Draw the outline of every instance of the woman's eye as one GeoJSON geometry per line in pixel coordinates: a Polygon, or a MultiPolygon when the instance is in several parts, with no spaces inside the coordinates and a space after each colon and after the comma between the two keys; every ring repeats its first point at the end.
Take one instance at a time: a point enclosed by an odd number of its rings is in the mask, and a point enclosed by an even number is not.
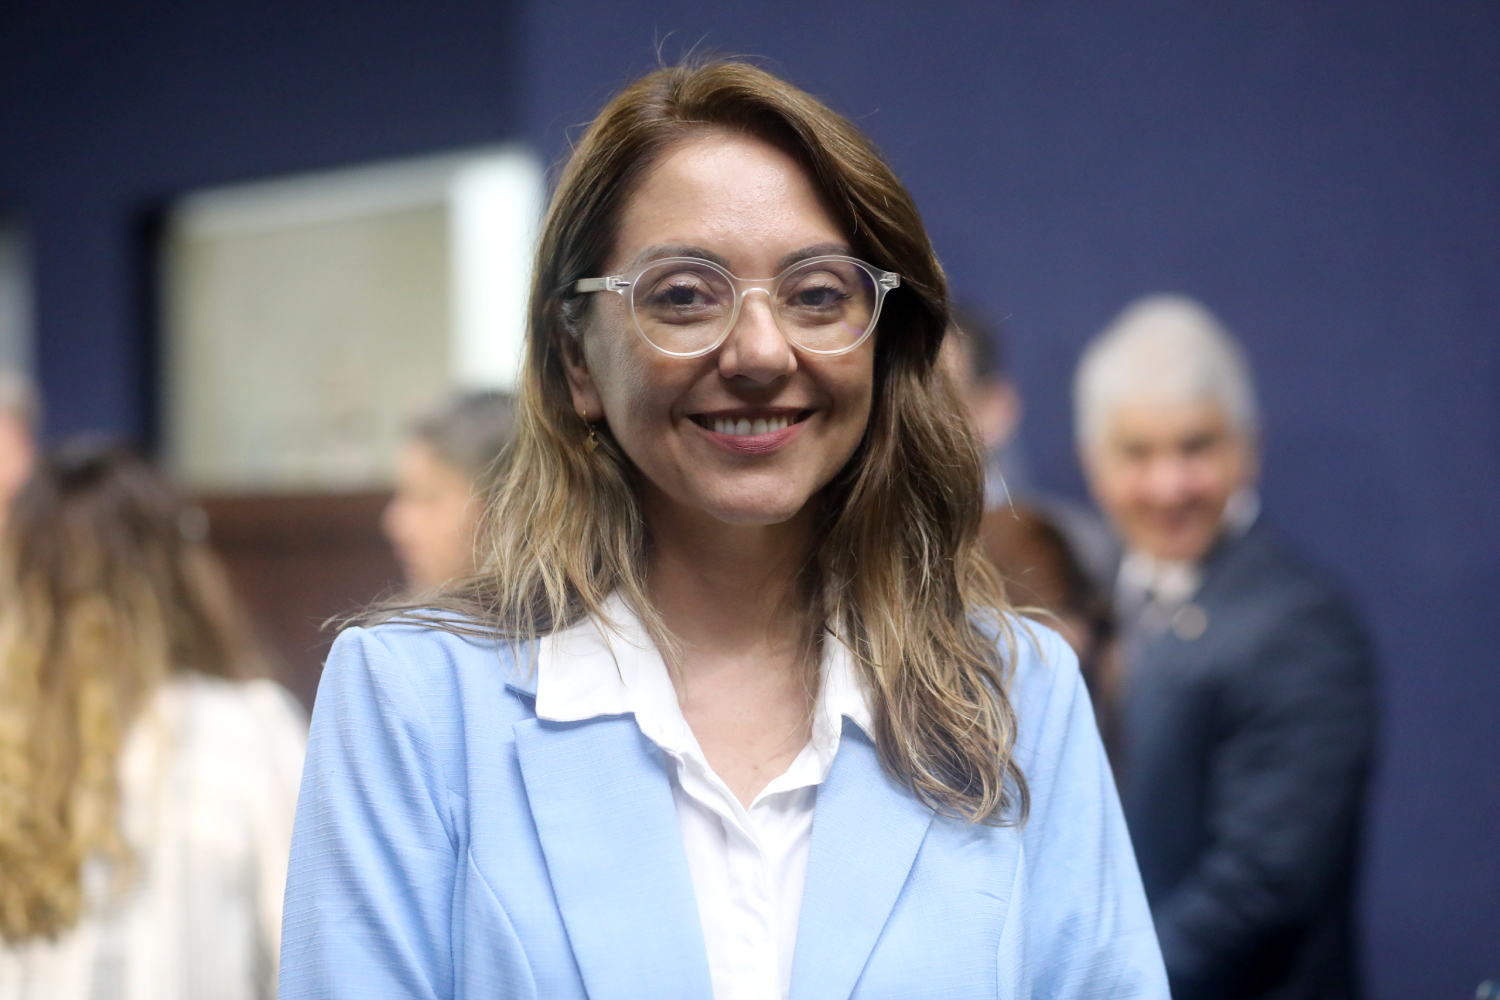
{"type": "Polygon", "coordinates": [[[651,293],[651,303],[658,307],[670,307],[677,310],[697,302],[697,288],[686,282],[677,282],[666,285],[658,285],[651,293]]]}
{"type": "Polygon", "coordinates": [[[658,307],[665,309],[691,309],[711,303],[714,298],[711,288],[693,277],[680,277],[656,285],[650,300],[658,307]]]}
{"type": "Polygon", "coordinates": [[[837,306],[847,297],[842,290],[836,287],[827,285],[815,285],[809,287],[805,287],[797,291],[792,298],[792,304],[797,307],[817,309],[825,309],[837,306]]]}
{"type": "Polygon", "coordinates": [[[685,306],[693,304],[697,297],[697,290],[691,286],[677,285],[669,288],[665,294],[666,301],[674,305],[685,306]]]}

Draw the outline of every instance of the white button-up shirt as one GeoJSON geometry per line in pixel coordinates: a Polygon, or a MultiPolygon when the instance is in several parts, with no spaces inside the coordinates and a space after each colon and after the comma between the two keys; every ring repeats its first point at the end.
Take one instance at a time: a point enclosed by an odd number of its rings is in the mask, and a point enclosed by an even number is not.
{"type": "Polygon", "coordinates": [[[606,611],[617,628],[602,630],[590,619],[541,640],[538,651],[537,716],[553,721],[576,721],[603,715],[633,714],[644,735],[661,748],[670,763],[674,800],[700,916],[715,1000],[771,1000],[788,996],[799,914],[808,861],[817,786],[827,778],[838,748],[844,716],[871,733],[871,715],[848,650],[835,638],[824,635],[820,686],[810,740],[783,774],[771,781],[746,809],[711,767],[682,713],[667,667],[638,617],[618,595],[610,600],[606,611]]]}

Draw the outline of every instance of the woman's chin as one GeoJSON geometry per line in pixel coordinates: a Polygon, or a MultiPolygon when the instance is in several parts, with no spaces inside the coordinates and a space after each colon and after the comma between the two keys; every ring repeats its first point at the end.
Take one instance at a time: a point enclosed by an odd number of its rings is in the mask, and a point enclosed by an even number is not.
{"type": "Polygon", "coordinates": [[[785,523],[794,519],[802,511],[802,506],[782,505],[734,505],[720,508],[711,512],[715,519],[725,524],[740,527],[771,526],[785,523]]]}
{"type": "Polygon", "coordinates": [[[778,525],[792,520],[807,507],[809,496],[800,492],[792,493],[776,490],[772,491],[737,491],[724,495],[702,498],[701,509],[713,519],[727,525],[748,527],[778,525]]]}

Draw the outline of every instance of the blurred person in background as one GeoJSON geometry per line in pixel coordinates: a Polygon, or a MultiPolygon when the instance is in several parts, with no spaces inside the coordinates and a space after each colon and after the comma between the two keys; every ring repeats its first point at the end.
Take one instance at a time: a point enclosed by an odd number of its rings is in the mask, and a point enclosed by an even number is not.
{"type": "Polygon", "coordinates": [[[289,694],[268,679],[248,679],[260,666],[222,569],[203,542],[202,512],[184,505],[144,462],[118,447],[79,440],[45,461],[16,498],[5,536],[0,635],[0,998],[168,1000],[274,997],[284,882],[307,723],[289,694]]]}
{"type": "Polygon", "coordinates": [[[1003,329],[975,307],[959,304],[951,308],[951,320],[941,353],[947,371],[966,402],[972,427],[985,453],[985,502],[988,513],[1006,510],[1012,505],[1024,505],[1062,534],[1070,550],[1070,557],[1083,569],[1096,589],[1103,589],[1119,550],[1107,527],[1084,505],[1038,490],[1032,481],[1025,451],[1017,435],[1024,410],[1023,399],[1007,368],[1003,329]]]}
{"type": "Polygon", "coordinates": [[[950,321],[942,349],[942,361],[966,403],[972,428],[985,453],[985,500],[987,509],[1009,504],[1012,491],[1022,495],[1030,492],[1030,479],[1023,452],[1016,438],[1023,412],[1022,398],[1006,366],[1004,337],[999,327],[978,310],[965,304],[950,304],[950,321]]]}
{"type": "Polygon", "coordinates": [[[39,413],[38,397],[31,379],[14,369],[0,368],[0,529],[2,531],[10,503],[30,475],[35,461],[35,427],[39,413]]]}
{"type": "Polygon", "coordinates": [[[1296,557],[1261,519],[1255,488],[1259,467],[1257,406],[1247,361],[1231,334],[1199,303],[1176,296],[1153,296],[1132,304],[1086,349],[1075,378],[1077,439],[1092,491],[1124,543],[1114,599],[1123,634],[1119,773],[1125,809],[1176,1000],[1252,998],[1344,998],[1358,995],[1351,927],[1358,827],[1373,734],[1374,688],[1370,651],[1352,612],[1340,594],[1296,557]]]}
{"type": "Polygon", "coordinates": [[[475,569],[475,541],[489,486],[486,478],[514,432],[515,410],[512,396],[499,392],[480,392],[459,396],[417,422],[398,459],[396,492],[383,514],[382,529],[395,550],[409,587],[417,592],[433,590],[447,582],[469,576],[475,569]]]}
{"type": "MultiPolygon", "coordinates": [[[[1041,620],[1058,630],[1078,655],[1084,678],[1096,703],[1114,697],[1108,688],[1116,672],[1107,665],[1113,654],[1113,622],[1107,592],[1100,582],[1118,557],[1118,548],[1104,523],[1081,505],[1040,494],[1032,487],[1017,434],[1023,401],[1004,364],[1004,345],[1000,329],[972,307],[953,306],[942,350],[942,359],[966,406],[970,424],[985,454],[985,513],[981,527],[981,547],[1004,578],[1009,599],[1022,611],[1042,610],[1041,620]]],[[[1114,738],[1108,727],[1112,714],[1100,711],[1099,720],[1107,747],[1114,738]]]]}
{"type": "Polygon", "coordinates": [[[1115,624],[1110,601],[1083,568],[1067,538],[1050,518],[1029,504],[1017,503],[987,512],[981,524],[980,545],[1004,580],[1007,598],[1019,613],[1033,617],[1058,631],[1078,656],[1080,668],[1096,710],[1096,717],[1102,738],[1113,762],[1118,756],[1117,705],[1119,672],[1115,624]]]}

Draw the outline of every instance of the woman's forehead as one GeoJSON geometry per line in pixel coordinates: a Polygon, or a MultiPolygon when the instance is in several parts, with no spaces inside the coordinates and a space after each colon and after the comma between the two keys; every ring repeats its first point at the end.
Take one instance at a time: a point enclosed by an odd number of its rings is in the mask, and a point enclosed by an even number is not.
{"type": "Polygon", "coordinates": [[[623,208],[614,263],[623,267],[661,256],[702,256],[729,268],[789,263],[811,247],[824,247],[827,253],[848,253],[848,239],[825,205],[822,195],[798,160],[773,145],[748,135],[710,133],[682,143],[664,155],[627,200],[623,208]]]}

